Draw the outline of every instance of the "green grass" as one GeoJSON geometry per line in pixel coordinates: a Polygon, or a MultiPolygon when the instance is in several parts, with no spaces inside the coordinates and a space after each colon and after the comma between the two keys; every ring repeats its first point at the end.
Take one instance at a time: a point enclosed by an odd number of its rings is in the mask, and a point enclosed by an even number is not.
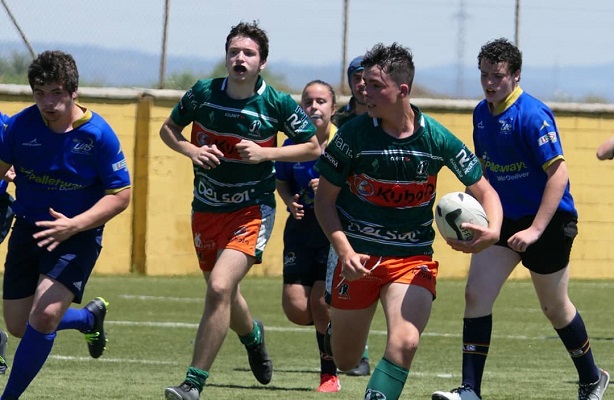
{"type": "MultiPolygon", "coordinates": [[[[181,383],[190,360],[195,330],[203,308],[204,286],[202,278],[195,277],[93,277],[87,287],[86,298],[103,295],[110,303],[107,325],[109,344],[105,355],[97,360],[90,359],[82,335],[72,331],[60,331],[49,360],[21,399],[25,400],[56,399],[162,399],[164,387],[181,383]]],[[[299,327],[286,321],[280,306],[281,278],[247,278],[241,286],[254,316],[263,320],[267,331],[267,346],[274,361],[275,371],[272,382],[266,386],[259,385],[250,373],[245,351],[234,334],[230,332],[216,360],[202,398],[235,400],[248,399],[361,399],[369,378],[341,376],[342,390],[339,394],[321,394],[313,392],[319,381],[319,362],[313,327],[299,327]]],[[[577,377],[571,361],[558,337],[540,311],[531,283],[526,281],[509,281],[496,304],[492,345],[483,384],[483,399],[571,399],[576,397],[577,377]]],[[[402,397],[406,399],[429,399],[434,390],[449,389],[458,385],[460,379],[462,315],[464,280],[440,280],[431,319],[423,337],[402,397]]],[[[571,298],[581,311],[589,332],[595,357],[600,366],[614,371],[614,314],[611,309],[614,281],[573,281],[570,286],[571,298]]],[[[372,368],[381,357],[385,341],[385,327],[381,311],[377,312],[369,339],[372,368]]],[[[10,365],[18,340],[9,338],[8,358],[10,365]]]]}

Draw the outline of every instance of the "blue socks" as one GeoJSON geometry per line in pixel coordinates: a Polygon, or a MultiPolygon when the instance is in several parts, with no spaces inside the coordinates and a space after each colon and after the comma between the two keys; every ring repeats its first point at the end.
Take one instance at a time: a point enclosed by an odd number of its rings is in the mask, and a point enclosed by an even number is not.
{"type": "Polygon", "coordinates": [[[80,309],[73,308],[69,308],[64,315],[61,320],[56,330],[74,329],[78,330],[82,332],[92,329],[94,322],[94,318],[93,314],[84,308],[80,309]]]}
{"type": "Polygon", "coordinates": [[[17,399],[26,389],[38,373],[44,364],[50,353],[56,336],[56,332],[49,334],[44,334],[37,331],[28,323],[24,334],[16,350],[13,364],[11,372],[3,394],[0,400],[13,398],[17,399]]]}

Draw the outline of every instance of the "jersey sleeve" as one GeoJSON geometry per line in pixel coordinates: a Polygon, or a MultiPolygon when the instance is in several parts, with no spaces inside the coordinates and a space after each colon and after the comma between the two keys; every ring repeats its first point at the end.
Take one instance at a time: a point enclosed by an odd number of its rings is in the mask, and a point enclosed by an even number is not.
{"type": "Polygon", "coordinates": [[[350,135],[351,131],[346,129],[341,128],[337,132],[316,163],[316,169],[320,175],[324,177],[335,186],[342,187],[345,183],[349,175],[352,158],[352,138],[356,135],[350,135]]]}
{"type": "Polygon", "coordinates": [[[294,143],[303,143],[309,141],[311,137],[315,135],[316,129],[308,115],[304,111],[300,105],[288,94],[284,94],[280,96],[281,115],[283,116],[283,121],[281,129],[294,143]]]}
{"type": "Polygon", "coordinates": [[[470,186],[476,183],[483,175],[481,165],[477,156],[458,138],[450,132],[445,135],[444,148],[444,163],[465,186],[470,186]]]}
{"type": "Polygon", "coordinates": [[[171,118],[174,123],[181,126],[186,126],[195,120],[196,111],[200,105],[199,99],[202,95],[204,91],[205,81],[199,80],[184,94],[179,102],[175,106],[171,112],[171,118]]]}
{"type": "Polygon", "coordinates": [[[98,161],[99,174],[104,186],[106,193],[113,193],[131,186],[131,182],[126,160],[118,137],[109,125],[105,125],[101,132],[98,161]]]}
{"type": "Polygon", "coordinates": [[[541,108],[536,108],[530,116],[524,122],[526,125],[523,130],[527,133],[526,139],[529,143],[529,147],[533,152],[538,164],[545,170],[553,161],[563,158],[563,151],[559,134],[553,115],[547,109],[541,108]]]}

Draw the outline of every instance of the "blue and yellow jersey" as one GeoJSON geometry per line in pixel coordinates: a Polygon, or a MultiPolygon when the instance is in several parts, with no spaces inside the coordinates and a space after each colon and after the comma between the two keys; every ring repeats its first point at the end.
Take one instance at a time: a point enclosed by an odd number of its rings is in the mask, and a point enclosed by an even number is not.
{"type": "MultiPolygon", "coordinates": [[[[476,107],[473,115],[475,152],[482,162],[485,175],[498,193],[503,207],[504,216],[513,219],[536,214],[541,202],[547,179],[546,169],[554,162],[564,158],[561,141],[552,111],[544,103],[524,92],[521,88],[517,87],[499,108],[492,113],[486,100],[482,100],[476,107]]],[[[569,188],[569,182],[557,210],[577,214],[569,188]]]]}
{"type": "Polygon", "coordinates": [[[232,99],[226,95],[227,77],[198,81],[191,89],[187,91],[171,113],[172,122],[184,127],[192,122],[191,141],[195,146],[211,145],[215,144],[224,154],[220,165],[210,170],[194,165],[194,196],[192,207],[194,211],[219,212],[229,212],[255,204],[264,204],[274,207],[275,174],[273,160],[252,165],[242,160],[236,149],[236,144],[244,139],[252,141],[263,147],[277,147],[277,134],[280,130],[296,143],[308,142],[315,133],[316,129],[302,109],[289,94],[280,92],[269,86],[259,77],[257,84],[257,93],[248,99],[232,99]]]}
{"type": "MultiPolygon", "coordinates": [[[[319,173],[315,168],[317,160],[303,162],[287,162],[279,161],[275,162],[276,178],[281,181],[287,182],[289,185],[293,194],[299,194],[299,203],[303,205],[307,208],[313,208],[315,193],[309,184],[312,179],[319,178],[319,173]]],[[[328,142],[330,143],[338,129],[332,125],[330,135],[328,142]]],[[[295,144],[291,139],[286,139],[283,144],[285,146],[295,144]]]]}
{"type": "Polygon", "coordinates": [[[320,174],[333,184],[341,188],[336,204],[343,230],[355,251],[372,255],[399,256],[429,255],[433,253],[432,246],[435,234],[432,224],[438,172],[445,166],[449,168],[465,186],[474,185],[482,176],[479,160],[461,141],[442,125],[413,106],[419,126],[412,136],[404,139],[396,139],[385,133],[377,121],[366,114],[358,116],[341,127],[316,164],[320,174]]]}
{"type": "Polygon", "coordinates": [[[102,117],[86,109],[81,119],[73,123],[73,130],[60,134],[51,131],[37,108],[34,104],[11,118],[6,128],[0,134],[0,160],[15,167],[16,200],[12,207],[16,215],[24,217],[31,222],[53,219],[49,213],[49,207],[71,218],[89,209],[106,194],[116,193],[130,186],[130,178],[125,158],[118,138],[115,133],[102,117]]]}

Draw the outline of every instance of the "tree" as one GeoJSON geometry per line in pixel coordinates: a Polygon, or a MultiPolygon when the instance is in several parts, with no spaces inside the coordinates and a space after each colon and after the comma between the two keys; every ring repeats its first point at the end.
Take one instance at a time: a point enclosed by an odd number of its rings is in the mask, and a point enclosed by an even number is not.
{"type": "MultiPolygon", "coordinates": [[[[170,74],[164,85],[167,89],[187,90],[199,79],[204,79],[227,76],[227,72],[224,59],[223,61],[218,62],[208,74],[199,75],[191,71],[183,71],[170,74]]],[[[264,80],[270,85],[281,91],[290,92],[292,90],[286,82],[285,76],[281,74],[276,74],[265,68],[261,74],[264,80]]]]}
{"type": "Polygon", "coordinates": [[[4,83],[19,84],[28,84],[27,73],[31,59],[29,55],[15,51],[14,50],[9,58],[0,58],[0,82],[4,83]]]}

